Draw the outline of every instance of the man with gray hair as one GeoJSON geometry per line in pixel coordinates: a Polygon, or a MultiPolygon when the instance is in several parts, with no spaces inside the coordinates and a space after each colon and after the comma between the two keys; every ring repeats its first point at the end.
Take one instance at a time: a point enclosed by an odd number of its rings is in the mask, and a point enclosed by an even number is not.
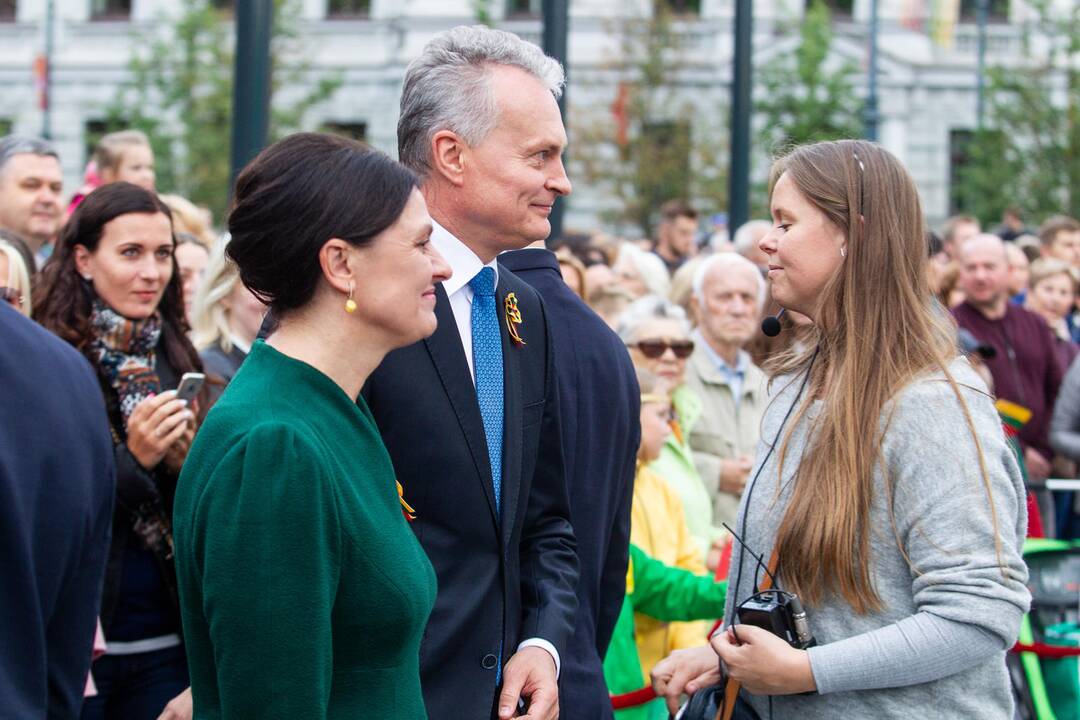
{"type": "Polygon", "coordinates": [[[768,256],[760,249],[759,244],[761,240],[770,230],[772,226],[768,220],[750,220],[742,225],[737,229],[733,238],[733,243],[735,252],[750,261],[764,273],[768,268],[768,256]]]}
{"type": "Polygon", "coordinates": [[[558,677],[577,609],[578,570],[560,437],[559,406],[547,312],[537,293],[497,261],[500,252],[524,247],[550,235],[549,217],[555,200],[572,190],[561,160],[567,139],[556,100],[564,82],[562,67],[536,47],[507,32],[480,27],[458,27],[436,36],[406,70],[398,128],[399,158],[422,177],[421,190],[435,225],[430,240],[450,265],[454,275],[436,289],[437,330],[430,338],[390,354],[371,376],[363,391],[416,517],[412,527],[436,570],[439,592],[421,646],[421,682],[429,715],[440,720],[524,717],[547,720],[558,717],[558,677]]]}
{"type": "Polygon", "coordinates": [[[0,139],[0,228],[15,233],[24,240],[41,261],[51,253],[51,245],[59,229],[62,217],[60,201],[62,189],[62,173],[57,152],[47,141],[21,135],[8,135],[0,139]]]}
{"type": "Polygon", "coordinates": [[[760,424],[767,403],[766,378],[743,348],[753,337],[757,330],[766,291],[765,281],[755,265],[740,254],[720,253],[709,257],[697,270],[693,279],[692,305],[699,324],[694,333],[695,349],[688,362],[686,383],[703,401],[702,415],[688,436],[695,464],[712,497],[714,508],[714,523],[734,525],[741,495],[754,461],[754,455],[760,435],[760,424]]]}

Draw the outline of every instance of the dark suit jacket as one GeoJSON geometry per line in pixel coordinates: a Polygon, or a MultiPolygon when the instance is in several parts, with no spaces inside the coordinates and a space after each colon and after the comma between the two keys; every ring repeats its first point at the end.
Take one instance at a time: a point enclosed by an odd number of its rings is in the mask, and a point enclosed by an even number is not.
{"type": "Polygon", "coordinates": [[[501,519],[496,517],[494,492],[483,426],[475,390],[448,298],[440,284],[437,289],[437,330],[430,338],[389,354],[362,390],[386,443],[406,500],[417,512],[412,527],[437,571],[438,595],[421,647],[421,680],[428,712],[431,718],[476,720],[491,717],[497,696],[496,667],[500,650],[505,664],[522,640],[537,636],[552,643],[565,661],[576,605],[577,565],[560,444],[558,400],[546,313],[537,292],[500,267],[497,298],[504,357],[504,433],[501,519]],[[523,321],[518,330],[526,344],[520,347],[509,339],[504,314],[505,297],[515,292],[523,321]]]}
{"type": "Polygon", "coordinates": [[[101,597],[114,501],[114,462],[108,420],[98,380],[89,363],[69,345],[4,304],[0,305],[0,565],[0,716],[24,718],[77,718],[80,711],[101,597]]]}
{"type": "Polygon", "coordinates": [[[499,261],[540,293],[551,319],[562,423],[563,448],[571,502],[571,518],[577,540],[580,569],[578,596],[580,605],[568,654],[564,659],[560,685],[561,717],[567,720],[596,720],[613,716],[601,665],[623,601],[628,560],[631,504],[640,429],[639,416],[640,394],[632,362],[622,340],[564,283],[555,254],[543,249],[525,249],[502,254],[499,261]]]}

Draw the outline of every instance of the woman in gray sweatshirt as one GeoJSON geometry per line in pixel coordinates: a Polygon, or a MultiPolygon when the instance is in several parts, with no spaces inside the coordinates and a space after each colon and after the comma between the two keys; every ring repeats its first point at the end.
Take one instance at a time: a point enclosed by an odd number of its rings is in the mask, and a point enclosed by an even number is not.
{"type": "Polygon", "coordinates": [[[760,243],[770,259],[771,292],[782,306],[813,317],[818,336],[806,352],[778,359],[756,467],[743,497],[736,528],[746,546],[736,544],[730,571],[726,629],[714,636],[710,648],[680,651],[655,666],[653,687],[673,705],[680,695],[719,681],[717,655],[731,678],[741,683],[740,711],[779,718],[1012,718],[1013,702],[1004,660],[1030,602],[1021,547],[1027,528],[1022,479],[986,387],[965,360],[956,358],[955,328],[933,300],[926,281],[922,215],[914,183],[895,157],[869,142],[841,141],[799,147],[773,165],[771,206],[775,227],[760,243]],[[764,580],[763,563],[772,568],[780,588],[800,595],[816,645],[805,651],[756,626],[737,624],[738,609],[764,580]]]}

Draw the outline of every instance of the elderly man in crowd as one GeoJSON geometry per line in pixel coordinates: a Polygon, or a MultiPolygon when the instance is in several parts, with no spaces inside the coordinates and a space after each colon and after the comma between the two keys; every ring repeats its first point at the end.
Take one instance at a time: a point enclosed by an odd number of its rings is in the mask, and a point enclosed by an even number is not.
{"type": "Polygon", "coordinates": [[[712,495],[715,525],[734,524],[742,491],[753,463],[762,415],[767,403],[766,378],[743,348],[755,335],[766,290],[764,279],[751,261],[733,252],[710,256],[697,270],[693,279],[693,303],[698,326],[694,333],[695,348],[687,367],[686,383],[703,402],[703,411],[689,438],[697,468],[712,495]]]}
{"type": "Polygon", "coordinates": [[[995,357],[983,360],[993,378],[996,396],[1028,408],[1032,413],[1031,419],[1019,433],[1028,474],[1035,479],[1045,479],[1050,475],[1053,452],[1049,444],[1048,431],[1054,404],[1064,374],[1056,355],[1054,339],[1045,321],[1037,315],[1009,302],[1008,263],[1003,241],[995,235],[979,234],[963,243],[959,249],[960,276],[959,284],[967,299],[952,310],[960,327],[967,330],[983,343],[996,348],[995,357]]]}
{"type": "Polygon", "coordinates": [[[750,261],[763,273],[767,272],[769,263],[767,254],[760,250],[759,244],[762,238],[768,233],[772,226],[771,222],[766,220],[750,220],[739,227],[734,234],[733,243],[735,252],[750,261]]]}
{"type": "Polygon", "coordinates": [[[399,159],[422,177],[421,189],[435,225],[430,239],[452,268],[453,276],[436,288],[437,331],[428,339],[390,354],[370,378],[363,391],[390,454],[406,499],[415,510],[414,530],[436,570],[439,592],[421,647],[421,683],[429,716],[441,719],[509,718],[525,706],[530,718],[553,720],[559,713],[557,678],[576,619],[578,571],[561,444],[559,405],[549,316],[537,293],[496,260],[502,251],[524,247],[550,235],[549,215],[556,198],[572,191],[561,160],[567,140],[556,99],[565,83],[562,68],[535,46],[509,33],[481,27],[458,27],[436,36],[406,70],[398,128],[399,159]]]}
{"type": "Polygon", "coordinates": [[[59,229],[62,218],[61,196],[63,179],[58,154],[51,144],[43,140],[19,135],[10,135],[0,139],[0,228],[14,233],[24,240],[37,257],[39,264],[51,253],[52,244],[59,229]]]}

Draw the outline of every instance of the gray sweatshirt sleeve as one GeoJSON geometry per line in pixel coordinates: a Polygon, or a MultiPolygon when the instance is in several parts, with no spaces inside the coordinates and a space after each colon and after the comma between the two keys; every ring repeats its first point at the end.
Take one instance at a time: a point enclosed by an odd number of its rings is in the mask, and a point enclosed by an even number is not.
{"type": "Polygon", "coordinates": [[[1049,440],[1052,448],[1074,462],[1080,460],[1080,362],[1073,361],[1064,379],[1055,405],[1050,428],[1049,440]]]}
{"type": "MultiPolygon", "coordinates": [[[[967,421],[948,383],[940,380],[918,383],[904,391],[896,403],[882,447],[888,477],[880,475],[874,491],[892,498],[894,529],[911,564],[911,589],[880,597],[885,607],[915,606],[913,613],[885,626],[809,650],[811,666],[820,693],[912,685],[945,677],[985,661],[1015,643],[1023,614],[1028,610],[1027,569],[1019,551],[1026,532],[1025,492],[1016,460],[1005,440],[998,415],[989,397],[970,388],[961,388],[982,447],[989,489],[984,481],[967,421]]],[[[877,502],[873,520],[877,529],[892,537],[889,515],[877,502]]],[[[970,371],[956,380],[982,386],[970,371]]]]}
{"type": "Polygon", "coordinates": [[[925,612],[920,612],[892,624],[867,633],[813,648],[808,652],[818,694],[847,691],[897,687],[929,682],[964,670],[994,653],[1003,651],[1006,647],[1000,637],[974,625],[953,621],[925,612]]]}

